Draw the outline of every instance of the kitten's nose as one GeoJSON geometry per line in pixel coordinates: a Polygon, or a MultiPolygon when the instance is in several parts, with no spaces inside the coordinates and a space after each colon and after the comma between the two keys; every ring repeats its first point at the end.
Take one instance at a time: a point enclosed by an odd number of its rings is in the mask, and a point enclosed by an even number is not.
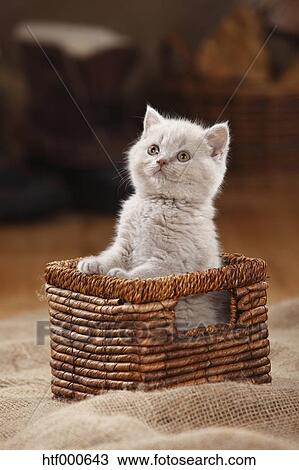
{"type": "Polygon", "coordinates": [[[156,161],[159,165],[161,167],[167,163],[166,159],[162,158],[157,159],[156,161]]]}

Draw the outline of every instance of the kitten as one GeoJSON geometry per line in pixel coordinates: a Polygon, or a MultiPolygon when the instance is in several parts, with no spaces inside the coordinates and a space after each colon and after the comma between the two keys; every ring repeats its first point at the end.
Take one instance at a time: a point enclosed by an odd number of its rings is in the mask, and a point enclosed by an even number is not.
{"type": "MultiPolygon", "coordinates": [[[[214,199],[224,178],[230,137],[227,123],[217,124],[208,129],[187,120],[165,118],[148,105],[144,120],[144,129],[141,136],[128,152],[128,165],[131,178],[135,191],[124,204],[120,215],[115,239],[111,246],[97,256],[86,257],[78,262],[78,270],[84,273],[96,273],[127,278],[148,278],[197,271],[203,271],[209,268],[221,266],[216,229],[214,223],[214,199]]],[[[176,308],[177,326],[181,329],[191,328],[224,320],[224,295],[220,293],[212,293],[205,295],[197,295],[180,300],[176,308]]]]}

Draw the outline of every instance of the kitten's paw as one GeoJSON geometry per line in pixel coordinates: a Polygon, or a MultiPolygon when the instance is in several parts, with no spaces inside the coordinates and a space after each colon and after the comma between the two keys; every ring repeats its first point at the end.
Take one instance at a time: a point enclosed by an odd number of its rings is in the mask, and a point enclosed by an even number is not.
{"type": "Polygon", "coordinates": [[[122,278],[126,278],[128,277],[128,273],[124,270],[120,268],[111,268],[113,269],[109,270],[108,275],[110,276],[122,278]]]}
{"type": "Polygon", "coordinates": [[[77,269],[82,273],[91,274],[103,274],[103,269],[96,256],[89,256],[91,257],[87,257],[80,260],[77,265],[77,269]]]}

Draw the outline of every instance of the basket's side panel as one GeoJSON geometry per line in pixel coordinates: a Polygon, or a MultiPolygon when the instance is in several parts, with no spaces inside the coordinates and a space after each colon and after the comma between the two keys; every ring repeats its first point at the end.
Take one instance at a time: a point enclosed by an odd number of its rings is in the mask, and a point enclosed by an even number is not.
{"type": "MultiPolygon", "coordinates": [[[[238,325],[247,325],[251,330],[254,328],[258,330],[258,336],[261,338],[265,331],[268,337],[267,312],[268,312],[267,301],[267,294],[268,282],[263,281],[249,286],[235,289],[235,293],[237,300],[237,307],[239,315],[238,321],[238,325]]],[[[255,374],[252,376],[252,381],[256,383],[264,383],[271,382],[271,378],[270,374],[271,366],[269,357],[270,349],[270,344],[267,338],[267,345],[264,357],[265,362],[269,370],[260,376],[255,374]]],[[[253,341],[250,335],[250,345],[253,346],[253,341]]]]}

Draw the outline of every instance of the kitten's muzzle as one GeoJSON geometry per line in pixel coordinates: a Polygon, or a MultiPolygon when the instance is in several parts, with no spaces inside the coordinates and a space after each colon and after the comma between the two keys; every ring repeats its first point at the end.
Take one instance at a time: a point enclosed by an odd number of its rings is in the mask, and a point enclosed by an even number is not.
{"type": "Polygon", "coordinates": [[[160,167],[161,168],[165,165],[167,164],[167,160],[163,158],[160,158],[156,160],[156,162],[160,167]]]}

